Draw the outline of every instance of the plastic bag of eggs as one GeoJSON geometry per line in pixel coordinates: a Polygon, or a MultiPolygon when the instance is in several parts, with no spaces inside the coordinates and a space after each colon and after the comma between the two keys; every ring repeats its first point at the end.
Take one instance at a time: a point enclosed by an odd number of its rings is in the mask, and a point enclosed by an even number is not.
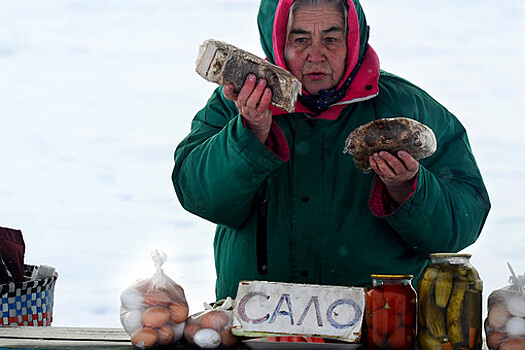
{"type": "Polygon", "coordinates": [[[489,295],[488,302],[488,314],[485,323],[485,328],[487,345],[490,350],[525,350],[525,294],[515,290],[507,289],[501,289],[493,292],[489,295]]]}
{"type": "Polygon", "coordinates": [[[205,349],[222,348],[228,348],[238,344],[238,338],[231,333],[233,311],[217,308],[197,313],[188,317],[184,331],[184,338],[190,345],[205,349]]]}
{"type": "Polygon", "coordinates": [[[150,280],[145,280],[126,289],[121,294],[121,307],[120,318],[122,325],[126,331],[131,337],[131,342],[136,348],[143,349],[147,349],[159,345],[166,345],[175,343],[182,339],[186,320],[188,317],[189,310],[183,290],[180,286],[171,280],[167,279],[168,283],[163,287],[154,286],[150,280]]]}

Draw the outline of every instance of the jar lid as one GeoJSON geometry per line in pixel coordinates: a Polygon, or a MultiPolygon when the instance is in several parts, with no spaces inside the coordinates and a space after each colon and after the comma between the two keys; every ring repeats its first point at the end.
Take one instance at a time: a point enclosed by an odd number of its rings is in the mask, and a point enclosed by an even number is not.
{"type": "Polygon", "coordinates": [[[463,258],[470,259],[472,255],[471,254],[463,253],[432,253],[428,256],[432,259],[433,258],[463,258]]]}
{"type": "Polygon", "coordinates": [[[371,277],[373,279],[409,279],[413,278],[413,275],[398,275],[380,274],[372,274],[371,277]]]}

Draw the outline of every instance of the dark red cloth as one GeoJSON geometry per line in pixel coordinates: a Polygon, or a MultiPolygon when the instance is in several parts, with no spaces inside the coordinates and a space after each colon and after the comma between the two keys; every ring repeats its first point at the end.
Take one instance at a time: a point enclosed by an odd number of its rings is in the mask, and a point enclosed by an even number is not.
{"type": "MultiPolygon", "coordinates": [[[[289,160],[289,150],[286,138],[276,122],[272,120],[271,129],[265,144],[268,149],[269,149],[278,157],[283,161],[286,162],[289,160]]],[[[246,120],[243,116],[242,120],[243,126],[247,127],[246,120]]]]}
{"type": "Polygon", "coordinates": [[[0,263],[0,284],[4,284],[10,282],[20,282],[23,280],[24,272],[24,263],[25,245],[21,231],[19,230],[2,227],[0,225],[0,256],[5,264],[0,263]],[[7,268],[13,278],[10,278],[6,269],[7,268]]]}
{"type": "Polygon", "coordinates": [[[287,141],[283,133],[275,121],[272,121],[272,123],[269,135],[265,144],[270,150],[284,162],[287,162],[289,159],[289,150],[288,146],[287,141]]]}
{"type": "Polygon", "coordinates": [[[378,217],[385,217],[394,214],[398,209],[402,207],[415,191],[417,187],[417,177],[415,175],[410,193],[405,200],[401,205],[397,206],[390,197],[387,192],[386,187],[379,177],[376,177],[371,195],[369,202],[369,206],[372,214],[378,217]]]}

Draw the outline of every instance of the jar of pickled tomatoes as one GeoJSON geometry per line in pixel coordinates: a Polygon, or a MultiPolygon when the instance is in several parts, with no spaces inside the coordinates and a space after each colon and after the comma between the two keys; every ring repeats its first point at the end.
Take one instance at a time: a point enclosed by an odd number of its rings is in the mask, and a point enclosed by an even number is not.
{"type": "Polygon", "coordinates": [[[375,274],[371,275],[372,281],[372,287],[367,290],[365,310],[366,340],[368,349],[394,349],[407,350],[414,349],[416,338],[416,323],[417,301],[416,293],[411,283],[413,275],[383,275],[375,274]]]}

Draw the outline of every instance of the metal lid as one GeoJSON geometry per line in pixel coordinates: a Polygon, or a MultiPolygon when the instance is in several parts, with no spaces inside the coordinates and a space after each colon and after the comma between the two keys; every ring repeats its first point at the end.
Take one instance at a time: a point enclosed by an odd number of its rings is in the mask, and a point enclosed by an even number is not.
{"type": "Polygon", "coordinates": [[[463,258],[470,259],[472,255],[467,253],[432,253],[428,256],[432,259],[433,258],[463,258]]]}
{"type": "Polygon", "coordinates": [[[413,277],[413,275],[398,275],[380,274],[372,274],[371,277],[373,279],[412,279],[413,277]]]}

